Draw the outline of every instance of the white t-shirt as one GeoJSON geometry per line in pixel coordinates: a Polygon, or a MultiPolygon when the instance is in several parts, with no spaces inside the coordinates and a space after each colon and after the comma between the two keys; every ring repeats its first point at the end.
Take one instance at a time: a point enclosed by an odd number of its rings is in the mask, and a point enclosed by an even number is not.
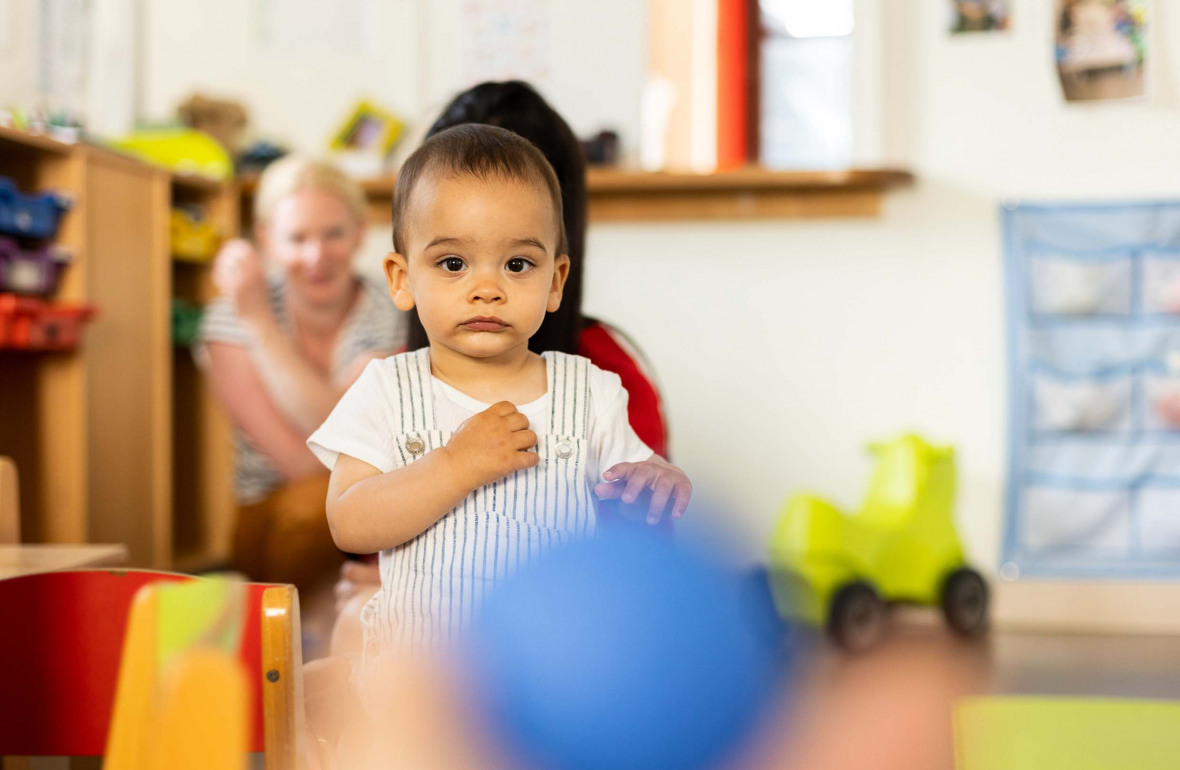
{"type": "MultiPolygon", "coordinates": [[[[386,473],[396,467],[395,448],[398,420],[395,412],[398,396],[392,358],[371,362],[342,398],[325,422],[307,441],[311,450],[329,469],[333,469],[339,454],[347,454],[386,473]]],[[[599,369],[591,364],[589,368],[589,405],[587,427],[589,454],[586,468],[588,484],[592,486],[602,480],[602,472],[618,463],[645,461],[654,453],[637,436],[629,423],[627,409],[628,396],[616,374],[599,369]]],[[[465,394],[435,377],[431,377],[435,416],[435,429],[454,432],[465,420],[491,406],[465,394]]],[[[516,408],[529,419],[529,428],[540,434],[549,433],[550,393],[516,408]]]]}

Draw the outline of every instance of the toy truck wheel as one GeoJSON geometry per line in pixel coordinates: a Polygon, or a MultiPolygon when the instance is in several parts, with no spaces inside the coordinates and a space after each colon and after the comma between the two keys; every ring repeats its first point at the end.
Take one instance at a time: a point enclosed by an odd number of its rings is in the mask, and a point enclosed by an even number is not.
{"type": "Polygon", "coordinates": [[[864,582],[854,582],[843,586],[835,595],[832,601],[828,622],[828,632],[838,645],[849,652],[858,653],[868,650],[878,642],[885,630],[885,604],[872,586],[864,582]]]}
{"type": "Polygon", "coordinates": [[[947,623],[953,631],[963,636],[978,636],[986,630],[988,623],[989,591],[986,581],[977,571],[964,567],[957,570],[950,574],[944,583],[942,593],[942,609],[947,623]]]}

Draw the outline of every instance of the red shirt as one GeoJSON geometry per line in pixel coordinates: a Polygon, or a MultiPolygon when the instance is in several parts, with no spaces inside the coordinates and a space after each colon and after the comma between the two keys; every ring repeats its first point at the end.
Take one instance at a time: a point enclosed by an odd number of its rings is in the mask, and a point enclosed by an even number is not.
{"type": "Polygon", "coordinates": [[[667,460],[667,427],[662,411],[661,398],[653,377],[640,352],[621,332],[600,322],[591,322],[584,327],[580,336],[578,353],[600,368],[617,374],[629,396],[628,409],[629,422],[639,438],[657,454],[667,460]]]}

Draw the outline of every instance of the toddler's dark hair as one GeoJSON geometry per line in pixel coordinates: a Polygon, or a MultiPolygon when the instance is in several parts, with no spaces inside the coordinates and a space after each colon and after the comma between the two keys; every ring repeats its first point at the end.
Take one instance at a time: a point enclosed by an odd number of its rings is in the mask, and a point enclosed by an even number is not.
{"type": "Polygon", "coordinates": [[[568,249],[562,210],[561,188],[553,170],[541,152],[526,140],[508,130],[488,125],[466,124],[442,131],[428,138],[407,160],[399,172],[393,195],[393,243],[395,251],[405,255],[407,222],[412,207],[414,191],[421,179],[431,176],[469,176],[482,180],[516,181],[540,185],[547,193],[553,207],[558,238],[556,254],[566,254],[568,249]]]}
{"type": "MultiPolygon", "coordinates": [[[[595,321],[582,315],[582,283],[587,213],[585,163],[580,144],[568,124],[535,89],[522,80],[499,82],[483,82],[457,95],[432,125],[428,135],[432,136],[457,125],[477,123],[498,126],[514,132],[530,142],[542,152],[555,172],[562,191],[564,220],[570,265],[559,310],[547,314],[540,329],[529,341],[529,349],[538,353],[552,350],[574,354],[578,352],[581,332],[584,326],[595,321]]],[[[408,350],[418,349],[429,343],[415,311],[409,313],[408,350]]]]}

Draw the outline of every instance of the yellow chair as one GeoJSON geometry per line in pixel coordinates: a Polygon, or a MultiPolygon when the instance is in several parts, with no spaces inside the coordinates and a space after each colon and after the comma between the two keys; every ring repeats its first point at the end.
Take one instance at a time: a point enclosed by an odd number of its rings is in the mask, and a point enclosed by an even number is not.
{"type": "Polygon", "coordinates": [[[228,577],[182,582],[154,583],[144,586],[135,597],[127,629],[104,767],[110,770],[160,770],[178,768],[220,768],[240,770],[245,767],[253,708],[249,676],[252,668],[238,656],[244,652],[251,663],[256,654],[262,665],[252,673],[260,678],[267,770],[303,767],[299,743],[302,692],[296,594],[293,586],[253,586],[228,577]],[[254,613],[260,616],[257,641],[252,640],[254,613]],[[261,606],[256,602],[261,588],[261,606]]]}
{"type": "MultiPolygon", "coordinates": [[[[191,665],[204,672],[217,665],[185,658],[194,651],[211,649],[236,660],[229,668],[245,672],[245,716],[230,721],[245,728],[247,751],[264,751],[268,770],[301,767],[302,668],[297,593],[291,585],[237,584],[238,622],[228,613],[194,613],[192,596],[166,593],[169,587],[200,586],[218,581],[165,572],[93,570],[42,573],[0,580],[0,606],[21,632],[0,635],[0,756],[106,756],[110,767],[145,767],[141,749],[159,734],[169,712],[160,705],[175,702],[169,692],[191,692],[193,680],[179,672],[191,665]],[[222,624],[194,622],[201,619],[225,618],[222,624]]],[[[175,707],[187,710],[187,695],[175,707]]],[[[233,693],[233,685],[227,683],[220,692],[233,693]]],[[[210,673],[209,678],[223,681],[224,675],[210,673]]],[[[216,709],[222,717],[230,706],[216,709]]]]}

